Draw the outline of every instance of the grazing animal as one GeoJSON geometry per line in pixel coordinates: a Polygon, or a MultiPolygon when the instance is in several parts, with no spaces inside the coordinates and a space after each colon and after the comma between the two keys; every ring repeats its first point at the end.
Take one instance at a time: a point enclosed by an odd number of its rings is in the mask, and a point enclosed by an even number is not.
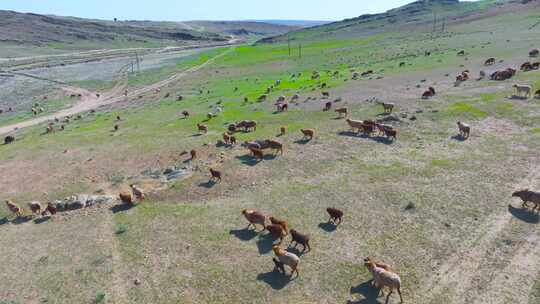
{"type": "Polygon", "coordinates": [[[533,211],[537,208],[539,212],[540,210],[540,192],[531,191],[528,189],[523,189],[525,190],[520,190],[513,193],[511,197],[518,197],[523,200],[522,208],[528,208],[528,203],[530,202],[535,204],[534,208],[533,206],[533,211]]]}
{"type": "Polygon", "coordinates": [[[486,60],[484,64],[485,66],[489,66],[495,64],[496,60],[495,58],[490,58],[486,60]]]}
{"type": "Polygon", "coordinates": [[[385,113],[392,113],[395,106],[393,103],[382,103],[383,108],[385,113]]]}
{"type": "Polygon", "coordinates": [[[277,105],[276,103],[277,109],[278,112],[283,112],[288,110],[288,104],[284,103],[278,103],[277,105]]]}
{"type": "Polygon", "coordinates": [[[401,287],[401,280],[399,276],[395,273],[385,269],[377,266],[375,262],[367,258],[364,263],[364,264],[373,275],[373,283],[376,288],[380,288],[384,296],[384,288],[387,287],[391,290],[390,291],[386,299],[386,303],[388,303],[390,297],[394,290],[397,290],[400,297],[401,304],[403,301],[400,289],[401,287]]]}
{"type": "Polygon", "coordinates": [[[434,93],[430,90],[425,91],[422,95],[422,99],[428,99],[434,96],[434,93]]]}
{"type": "Polygon", "coordinates": [[[116,124],[114,126],[114,131],[118,131],[119,130],[119,126],[120,125],[116,124]]]}
{"type": "Polygon", "coordinates": [[[184,118],[188,118],[190,115],[191,114],[187,111],[183,111],[182,114],[184,117],[184,118]]]}
{"type": "Polygon", "coordinates": [[[341,224],[344,213],[340,210],[335,208],[330,208],[332,207],[326,209],[326,210],[330,217],[329,222],[332,222],[337,225],[341,224]]]}
{"type": "Polygon", "coordinates": [[[183,100],[183,96],[181,95],[177,96],[177,100],[176,98],[177,101],[182,101],[183,100]]]}
{"type": "Polygon", "coordinates": [[[286,234],[282,226],[278,224],[268,224],[270,225],[266,225],[266,231],[267,229],[272,237],[281,239],[280,240],[280,245],[283,239],[286,234]]]}
{"type": "Polygon", "coordinates": [[[132,190],[133,196],[137,199],[141,201],[145,199],[145,195],[144,190],[137,186],[133,184],[131,184],[130,187],[132,190]]]}
{"type": "Polygon", "coordinates": [[[366,121],[363,121],[365,122],[361,125],[362,131],[366,136],[370,136],[375,130],[375,124],[366,123],[366,121]]]}
{"type": "Polygon", "coordinates": [[[300,96],[298,94],[294,94],[291,98],[291,102],[292,100],[293,102],[299,100],[300,96]]]}
{"type": "Polygon", "coordinates": [[[275,140],[268,140],[266,141],[268,148],[269,148],[276,151],[275,153],[281,153],[279,154],[283,155],[283,144],[275,140]]]}
{"type": "Polygon", "coordinates": [[[310,239],[310,236],[306,234],[303,234],[299,232],[294,229],[291,229],[290,232],[292,238],[291,242],[289,246],[295,243],[295,249],[298,244],[301,244],[303,247],[303,252],[306,251],[306,247],[308,251],[312,251],[309,243],[310,239]]]}
{"type": "Polygon", "coordinates": [[[54,216],[57,212],[58,211],[56,207],[53,203],[49,202],[47,205],[47,206],[42,213],[42,216],[48,213],[52,216],[54,216]]]}
{"type": "Polygon", "coordinates": [[[119,193],[119,198],[121,202],[129,205],[133,205],[134,203],[133,197],[131,193],[127,192],[123,192],[119,193]]]}
{"type": "Polygon", "coordinates": [[[330,97],[330,93],[325,91],[323,92],[322,93],[323,98],[329,98],[330,97]]]}
{"type": "Polygon", "coordinates": [[[286,274],[285,273],[284,263],[281,262],[277,259],[276,258],[272,258],[273,261],[275,265],[275,268],[273,269],[277,269],[280,273],[286,274]]]}
{"type": "Polygon", "coordinates": [[[191,150],[190,152],[191,160],[195,160],[197,157],[197,151],[195,150],[191,150]]]}
{"type": "Polygon", "coordinates": [[[198,131],[206,134],[208,131],[208,127],[204,125],[198,123],[197,126],[198,127],[198,131]]]}
{"type": "Polygon", "coordinates": [[[230,135],[229,135],[226,133],[224,133],[223,136],[223,140],[226,144],[230,144],[230,135]]]}
{"type": "Polygon", "coordinates": [[[221,182],[222,178],[222,174],[221,172],[216,170],[212,168],[209,169],[211,176],[210,180],[213,181],[217,181],[221,182]]]}
{"type": "Polygon", "coordinates": [[[41,214],[42,207],[40,203],[36,201],[28,203],[28,205],[33,215],[38,214],[38,215],[41,214]]]}
{"type": "Polygon", "coordinates": [[[535,62],[531,64],[533,65],[532,66],[533,70],[538,70],[540,67],[540,62],[535,62]]]}
{"type": "Polygon", "coordinates": [[[540,53],[540,51],[538,49],[534,49],[530,51],[529,54],[530,57],[538,57],[540,53]]]}
{"type": "Polygon", "coordinates": [[[282,136],[286,134],[286,127],[282,126],[280,129],[280,135],[282,136]]]}
{"type": "Polygon", "coordinates": [[[8,145],[9,144],[13,143],[15,141],[15,137],[10,135],[8,137],[7,135],[4,139],[4,144],[8,145]]]}
{"type": "Polygon", "coordinates": [[[22,208],[17,205],[13,202],[9,200],[6,200],[6,204],[9,210],[17,216],[15,217],[19,217],[22,216],[23,210],[22,208]]]}
{"type": "Polygon", "coordinates": [[[121,117],[118,115],[117,114],[116,120],[119,121],[121,120],[121,117]]]}
{"type": "Polygon", "coordinates": [[[509,68],[508,69],[500,71],[497,71],[491,74],[490,77],[491,80],[501,81],[512,78],[515,75],[516,71],[515,69],[509,68]]]}
{"type": "Polygon", "coordinates": [[[470,135],[471,127],[467,124],[463,123],[459,121],[457,123],[459,132],[461,136],[465,137],[463,138],[468,138],[470,135]]]}
{"type": "Polygon", "coordinates": [[[465,50],[461,50],[456,54],[459,56],[464,56],[465,54],[465,50]]]}
{"type": "Polygon", "coordinates": [[[242,128],[246,131],[244,132],[248,132],[251,130],[256,131],[257,126],[257,122],[255,121],[248,120],[244,120],[239,122],[235,125],[235,129],[240,129],[242,128]]]}
{"type": "Polygon", "coordinates": [[[397,138],[397,130],[393,129],[389,129],[385,128],[383,130],[384,135],[388,138],[394,140],[398,139],[397,138]]]}
{"type": "Polygon", "coordinates": [[[369,76],[369,75],[373,74],[373,70],[369,70],[364,72],[360,75],[363,77],[369,76]]]}
{"type": "Polygon", "coordinates": [[[262,149],[258,149],[253,147],[249,147],[250,153],[254,156],[257,161],[261,161],[264,160],[264,153],[262,149]]]}
{"type": "Polygon", "coordinates": [[[304,137],[304,139],[309,138],[307,139],[312,140],[314,136],[315,132],[315,130],[313,129],[301,129],[301,131],[304,137]]]}
{"type": "Polygon", "coordinates": [[[514,84],[513,87],[516,93],[516,96],[520,97],[524,97],[526,98],[530,97],[530,96],[532,92],[532,87],[528,85],[522,85],[514,84]]]}
{"type": "Polygon", "coordinates": [[[279,261],[284,264],[290,267],[291,269],[291,276],[296,272],[297,276],[299,276],[298,267],[300,260],[298,256],[292,253],[288,252],[277,245],[274,245],[272,248],[279,261]]]}
{"type": "Polygon", "coordinates": [[[263,230],[267,229],[266,228],[266,216],[261,212],[257,210],[249,209],[243,209],[242,213],[249,223],[246,229],[250,229],[248,228],[253,225],[254,229],[256,229],[256,225],[260,225],[263,226],[263,230]]]}
{"type": "Polygon", "coordinates": [[[344,114],[345,117],[349,116],[348,115],[348,109],[345,107],[341,107],[343,108],[339,108],[335,109],[335,112],[339,114],[339,118],[342,118],[344,114]]]}
{"type": "Polygon", "coordinates": [[[520,70],[524,72],[526,72],[530,71],[534,69],[531,63],[530,62],[526,62],[524,63],[520,66],[520,70]]]}
{"type": "Polygon", "coordinates": [[[406,65],[406,62],[400,62],[399,67],[402,67],[406,65]]]}
{"type": "Polygon", "coordinates": [[[332,102],[326,102],[325,106],[323,110],[324,111],[328,111],[330,110],[332,106],[332,102]]]}
{"type": "Polygon", "coordinates": [[[359,131],[356,133],[360,133],[360,130],[364,128],[362,127],[364,123],[363,121],[356,120],[346,119],[346,121],[350,127],[353,131],[356,129],[359,131]]]}
{"type": "Polygon", "coordinates": [[[272,224],[279,225],[281,226],[286,236],[287,235],[289,234],[288,224],[287,221],[278,219],[274,217],[270,217],[269,219],[272,224]]]}
{"type": "Polygon", "coordinates": [[[535,94],[535,98],[540,99],[540,89],[536,91],[535,94]]]}
{"type": "Polygon", "coordinates": [[[285,96],[279,96],[276,102],[277,103],[281,103],[285,102],[286,98],[285,96]]]}
{"type": "Polygon", "coordinates": [[[230,145],[235,145],[237,144],[237,140],[235,136],[230,136],[230,145]]]}

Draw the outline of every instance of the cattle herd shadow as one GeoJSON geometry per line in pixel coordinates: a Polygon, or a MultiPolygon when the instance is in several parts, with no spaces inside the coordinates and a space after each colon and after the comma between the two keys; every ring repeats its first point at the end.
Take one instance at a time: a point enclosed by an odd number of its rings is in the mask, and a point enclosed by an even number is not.
{"type": "Polygon", "coordinates": [[[41,217],[34,219],[34,223],[37,224],[41,224],[46,222],[50,220],[52,218],[49,216],[43,216],[45,217],[41,217]]]}
{"type": "Polygon", "coordinates": [[[296,144],[304,145],[310,142],[312,140],[310,139],[300,139],[293,142],[296,144]]]}
{"type": "Polygon", "coordinates": [[[540,223],[540,215],[539,213],[527,208],[518,208],[511,206],[513,205],[508,205],[508,211],[516,218],[524,222],[532,224],[536,224],[540,223]]]}
{"type": "Polygon", "coordinates": [[[351,295],[354,294],[360,294],[364,298],[357,301],[348,301],[347,304],[377,304],[382,303],[378,301],[380,290],[375,288],[371,285],[371,280],[360,284],[357,286],[351,287],[350,291],[351,295]]]}
{"type": "Polygon", "coordinates": [[[0,226],[9,223],[9,221],[7,217],[3,217],[5,218],[0,219],[0,226]]]}
{"type": "Polygon", "coordinates": [[[32,221],[33,217],[29,215],[25,216],[21,216],[16,218],[12,220],[11,219],[11,223],[17,225],[26,223],[32,221]]]}
{"type": "Polygon", "coordinates": [[[290,243],[288,247],[287,246],[287,251],[293,253],[299,257],[301,257],[307,253],[308,252],[307,249],[303,251],[303,249],[302,245],[298,245],[298,247],[291,246],[290,243]],[[302,250],[298,249],[301,248],[302,248],[302,250]]]}
{"type": "Polygon", "coordinates": [[[469,138],[462,136],[464,135],[459,134],[457,135],[455,135],[450,138],[453,140],[460,141],[462,142],[467,140],[469,138]]]}
{"type": "Polygon", "coordinates": [[[242,164],[250,166],[256,166],[260,161],[252,155],[247,154],[245,155],[235,157],[242,163],[242,164]]]}
{"type": "Polygon", "coordinates": [[[318,225],[318,227],[327,232],[333,232],[337,229],[337,225],[334,224],[330,222],[323,222],[318,225]]]}
{"type": "Polygon", "coordinates": [[[275,268],[272,271],[264,273],[261,273],[257,275],[257,280],[260,281],[264,282],[269,285],[272,289],[276,290],[280,290],[287,286],[288,284],[294,280],[290,275],[287,275],[280,272],[275,268]]]}
{"type": "Polygon", "coordinates": [[[249,241],[256,237],[258,234],[255,230],[246,228],[242,229],[231,230],[230,229],[229,234],[234,236],[240,240],[245,241],[249,241]]]}
{"type": "Polygon", "coordinates": [[[260,254],[265,254],[270,252],[275,244],[274,242],[275,240],[270,233],[268,233],[263,235],[259,235],[259,237],[257,241],[256,242],[257,247],[260,254]]]}
{"type": "Polygon", "coordinates": [[[526,100],[529,98],[527,97],[515,95],[511,95],[511,96],[506,97],[511,100],[526,100]]]}

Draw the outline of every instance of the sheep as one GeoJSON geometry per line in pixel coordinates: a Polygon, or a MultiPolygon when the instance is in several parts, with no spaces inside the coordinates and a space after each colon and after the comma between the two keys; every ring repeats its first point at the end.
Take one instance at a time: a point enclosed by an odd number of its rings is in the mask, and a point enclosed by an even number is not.
{"type": "Polygon", "coordinates": [[[47,206],[43,211],[41,215],[43,216],[47,213],[49,213],[49,215],[54,216],[58,211],[56,207],[53,203],[49,202],[48,201],[47,206]]]}
{"type": "Polygon", "coordinates": [[[532,90],[532,87],[528,85],[521,85],[515,84],[511,87],[513,87],[516,93],[516,96],[521,97],[529,98],[531,94],[532,90]]]}
{"type": "Polygon", "coordinates": [[[221,182],[221,172],[214,169],[210,168],[210,181],[217,181],[221,182]]]}
{"type": "Polygon", "coordinates": [[[182,114],[184,119],[189,118],[190,114],[188,111],[184,110],[183,112],[182,110],[182,114]]]}
{"type": "Polygon", "coordinates": [[[119,198],[121,202],[129,205],[133,205],[134,203],[133,197],[131,193],[127,192],[123,192],[119,193],[119,198]]]}
{"type": "Polygon", "coordinates": [[[484,64],[485,66],[489,66],[495,64],[496,60],[495,58],[490,58],[486,60],[484,64]]]}
{"type": "Polygon", "coordinates": [[[289,233],[288,225],[287,221],[278,219],[272,216],[269,219],[272,224],[279,225],[282,227],[285,234],[286,235],[290,234],[289,233]]]}
{"type": "Polygon", "coordinates": [[[276,154],[279,153],[282,155],[283,155],[283,144],[275,140],[267,140],[266,142],[269,148],[274,150],[277,152],[275,152],[276,154]]]}
{"type": "Polygon", "coordinates": [[[385,113],[392,113],[395,106],[393,103],[382,103],[383,108],[385,113]]]}
{"type": "Polygon", "coordinates": [[[306,234],[303,234],[294,229],[290,229],[290,233],[292,237],[291,243],[288,245],[290,246],[294,243],[295,243],[294,247],[296,248],[297,245],[300,244],[304,247],[303,248],[302,252],[306,252],[306,247],[308,251],[312,251],[309,243],[310,239],[310,236],[306,234]]]}
{"type": "Polygon", "coordinates": [[[249,149],[251,153],[256,159],[256,160],[260,161],[264,160],[264,153],[262,149],[252,148],[254,147],[249,147],[249,149]]]}
{"type": "Polygon", "coordinates": [[[28,206],[31,211],[32,211],[32,215],[39,214],[37,215],[41,214],[42,207],[40,203],[41,202],[34,201],[29,203],[28,202],[28,206]]]}
{"type": "Polygon", "coordinates": [[[352,130],[358,129],[358,132],[356,133],[360,133],[361,128],[362,130],[363,121],[356,120],[352,120],[347,118],[346,121],[352,130]]]}
{"type": "Polygon", "coordinates": [[[283,127],[280,127],[280,134],[278,135],[282,136],[286,134],[286,130],[287,130],[285,126],[281,126],[283,127]]]}
{"type": "Polygon", "coordinates": [[[324,106],[323,111],[328,111],[330,110],[332,106],[332,102],[326,102],[325,104],[325,108],[324,106]]]}
{"type": "Polygon", "coordinates": [[[537,208],[539,212],[540,210],[540,192],[531,191],[528,189],[525,189],[514,192],[511,197],[518,197],[523,200],[522,208],[528,208],[528,203],[531,202],[535,204],[534,208],[533,206],[533,211],[537,208]]]}
{"type": "Polygon", "coordinates": [[[253,225],[254,229],[256,229],[256,224],[263,226],[263,230],[267,229],[266,228],[266,216],[261,212],[257,210],[249,209],[245,209],[240,213],[242,213],[249,223],[246,229],[250,229],[248,228],[253,225]]]}
{"type": "Polygon", "coordinates": [[[145,199],[145,195],[144,190],[134,184],[131,184],[130,187],[132,190],[133,196],[137,199],[141,201],[145,199]]]}
{"type": "Polygon", "coordinates": [[[208,127],[204,125],[198,123],[197,126],[199,132],[204,133],[206,134],[208,131],[208,127]]]}
{"type": "Polygon", "coordinates": [[[278,224],[269,224],[268,226],[267,224],[265,229],[269,231],[270,235],[275,238],[279,238],[280,240],[279,245],[283,240],[283,239],[286,234],[282,226],[278,224]]]}
{"type": "Polygon", "coordinates": [[[291,277],[296,271],[297,276],[299,276],[298,267],[300,260],[298,256],[292,253],[288,252],[277,245],[274,245],[272,248],[279,261],[284,264],[290,267],[291,269],[291,277]]]}
{"type": "Polygon", "coordinates": [[[343,108],[339,108],[335,109],[335,112],[339,114],[339,118],[343,118],[342,117],[343,114],[346,118],[348,115],[348,109],[345,107],[341,107],[343,108]]]}
{"type": "Polygon", "coordinates": [[[230,135],[226,134],[228,133],[223,133],[223,140],[226,144],[230,144],[231,139],[230,135]]]}
{"type": "Polygon", "coordinates": [[[326,209],[327,212],[330,216],[330,220],[329,218],[328,222],[332,222],[337,225],[341,224],[343,215],[343,211],[339,210],[340,209],[332,208],[331,207],[326,209]]]}
{"type": "Polygon", "coordinates": [[[315,130],[313,129],[301,129],[301,131],[304,137],[303,138],[303,139],[307,139],[312,140],[315,134],[315,130]]]}
{"type": "Polygon", "coordinates": [[[195,150],[191,150],[190,152],[191,160],[195,160],[197,157],[197,151],[195,150]]]}
{"type": "Polygon", "coordinates": [[[374,261],[368,259],[363,263],[373,275],[373,283],[376,288],[380,288],[384,296],[384,287],[389,287],[390,291],[386,298],[386,303],[388,303],[390,297],[394,290],[397,290],[400,297],[400,302],[403,303],[402,295],[400,290],[401,286],[401,280],[398,274],[387,270],[381,267],[378,267],[374,261]]]}
{"type": "Polygon", "coordinates": [[[4,144],[7,145],[13,143],[15,141],[15,137],[10,135],[8,137],[7,135],[4,139],[4,144]]]}
{"type": "Polygon", "coordinates": [[[471,127],[467,124],[463,123],[459,121],[457,123],[459,132],[461,136],[465,137],[463,138],[468,138],[470,135],[471,127]]]}
{"type": "Polygon", "coordinates": [[[13,202],[9,200],[6,200],[6,204],[9,210],[17,216],[15,217],[21,217],[23,213],[23,209],[17,205],[13,202]]]}

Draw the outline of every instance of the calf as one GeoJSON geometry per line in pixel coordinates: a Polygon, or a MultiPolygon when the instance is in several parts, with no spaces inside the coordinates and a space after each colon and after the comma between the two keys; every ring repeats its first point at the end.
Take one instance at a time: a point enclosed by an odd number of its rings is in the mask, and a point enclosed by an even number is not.
{"type": "Polygon", "coordinates": [[[468,138],[470,135],[471,127],[467,124],[463,123],[459,121],[457,123],[459,132],[461,136],[465,137],[463,138],[468,138]]]}
{"type": "Polygon", "coordinates": [[[341,118],[343,116],[347,117],[348,115],[348,109],[345,107],[341,107],[343,108],[339,108],[335,109],[335,112],[339,114],[339,118],[341,118]]]}
{"type": "Polygon", "coordinates": [[[286,235],[282,226],[278,224],[268,224],[270,225],[266,225],[266,230],[268,230],[271,236],[275,238],[279,238],[281,243],[285,235],[286,235]]]}
{"type": "Polygon", "coordinates": [[[275,140],[268,140],[266,141],[269,148],[275,150],[276,152],[274,153],[281,153],[279,154],[283,155],[283,144],[275,140]]]}
{"type": "Polygon", "coordinates": [[[246,229],[250,229],[248,228],[253,225],[254,229],[256,229],[256,224],[263,226],[263,230],[267,229],[266,228],[266,216],[261,212],[257,210],[249,209],[245,209],[240,213],[242,213],[249,223],[246,229]]]}
{"type": "Polygon", "coordinates": [[[291,269],[291,276],[296,272],[297,276],[299,276],[298,267],[300,260],[298,256],[292,253],[288,252],[277,245],[274,245],[272,248],[279,261],[284,264],[290,267],[291,269]]]}
{"type": "Polygon", "coordinates": [[[9,210],[13,213],[18,217],[21,217],[23,212],[23,209],[17,205],[13,202],[7,199],[6,204],[9,210]]]}
{"type": "Polygon", "coordinates": [[[282,227],[285,234],[286,235],[288,235],[288,225],[287,221],[278,219],[274,217],[270,217],[270,222],[273,224],[280,225],[282,227]]]}
{"type": "Polygon", "coordinates": [[[307,139],[312,140],[314,136],[315,132],[315,130],[313,129],[301,129],[302,134],[304,135],[304,139],[307,139]]]}
{"type": "Polygon", "coordinates": [[[42,207],[40,203],[36,201],[28,203],[28,205],[30,209],[31,210],[33,215],[38,214],[38,215],[41,214],[42,207]]]}
{"type": "Polygon", "coordinates": [[[221,182],[222,178],[222,173],[219,171],[215,170],[212,168],[209,169],[211,176],[210,181],[217,181],[221,182]]]}
{"type": "Polygon", "coordinates": [[[335,208],[327,208],[326,210],[330,217],[329,222],[332,222],[337,225],[341,224],[343,215],[344,215],[343,211],[340,210],[335,208]]]}
{"type": "Polygon", "coordinates": [[[518,197],[523,200],[522,208],[528,208],[528,204],[529,202],[534,203],[533,211],[537,208],[539,212],[540,210],[540,192],[531,191],[528,189],[523,189],[525,190],[520,190],[513,193],[511,197],[518,197]]]}
{"type": "Polygon", "coordinates": [[[120,193],[119,194],[119,198],[121,202],[126,204],[129,205],[133,205],[134,203],[133,197],[131,193],[127,192],[122,192],[120,193]]]}

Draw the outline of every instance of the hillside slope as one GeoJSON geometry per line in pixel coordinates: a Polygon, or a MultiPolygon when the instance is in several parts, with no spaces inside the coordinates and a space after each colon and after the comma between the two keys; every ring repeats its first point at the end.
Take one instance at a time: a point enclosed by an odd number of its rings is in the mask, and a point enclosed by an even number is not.
{"type": "Polygon", "coordinates": [[[264,38],[259,41],[263,43],[272,43],[285,41],[289,37],[293,40],[299,40],[304,39],[313,40],[333,38],[337,39],[366,37],[377,33],[399,31],[421,27],[425,27],[426,31],[440,30],[451,24],[462,22],[467,19],[487,17],[511,11],[523,11],[539,5],[539,1],[499,0],[482,0],[474,2],[464,2],[457,0],[419,0],[404,6],[390,10],[384,13],[362,15],[358,17],[305,29],[298,30],[285,35],[264,38]]]}

